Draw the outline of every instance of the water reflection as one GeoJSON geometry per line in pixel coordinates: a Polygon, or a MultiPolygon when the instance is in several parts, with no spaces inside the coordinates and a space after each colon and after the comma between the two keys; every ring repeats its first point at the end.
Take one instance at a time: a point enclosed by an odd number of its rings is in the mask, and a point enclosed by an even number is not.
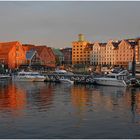
{"type": "Polygon", "coordinates": [[[138,88],[131,88],[130,91],[131,97],[130,102],[131,100],[131,106],[132,118],[132,122],[138,124],[140,124],[140,89],[138,88]]]}
{"type": "Polygon", "coordinates": [[[58,138],[130,138],[139,137],[140,119],[140,89],[119,87],[100,86],[88,85],[76,85],[70,86],[61,84],[37,82],[38,83],[28,82],[18,83],[6,83],[0,84],[0,122],[4,122],[0,126],[1,135],[5,138],[56,138],[59,136],[58,138]],[[133,127],[133,133],[130,131],[133,127]],[[7,131],[8,130],[9,134],[7,137],[7,131]]]}
{"type": "Polygon", "coordinates": [[[23,90],[21,89],[16,88],[16,86],[14,84],[4,83],[2,85],[1,83],[0,94],[0,109],[4,109],[8,108],[7,109],[9,108],[15,110],[19,110],[24,108],[26,104],[26,96],[23,90]]]}
{"type": "Polygon", "coordinates": [[[99,106],[105,105],[103,106],[109,109],[111,108],[112,110],[112,107],[118,105],[120,100],[124,97],[126,92],[126,88],[122,87],[118,87],[100,86],[89,86],[77,85],[79,86],[74,86],[74,87],[71,92],[72,98],[72,102],[75,107],[79,109],[79,111],[84,112],[86,109],[86,107],[91,106],[96,110],[97,110],[101,107],[99,106]]]}
{"type": "Polygon", "coordinates": [[[28,106],[27,107],[34,109],[38,109],[39,111],[46,110],[51,106],[53,99],[53,86],[51,84],[47,84],[43,82],[31,82],[27,83],[23,82],[23,83],[21,82],[19,83],[15,83],[15,85],[18,89],[22,89],[26,95],[27,97],[28,102],[28,106]]]}

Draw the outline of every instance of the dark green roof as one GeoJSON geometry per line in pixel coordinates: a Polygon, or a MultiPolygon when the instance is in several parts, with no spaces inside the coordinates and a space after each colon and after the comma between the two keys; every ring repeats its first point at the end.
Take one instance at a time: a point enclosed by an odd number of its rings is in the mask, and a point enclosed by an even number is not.
{"type": "Polygon", "coordinates": [[[58,56],[62,56],[63,58],[63,54],[60,50],[60,49],[53,48],[52,51],[53,49],[54,54],[58,56]]]}

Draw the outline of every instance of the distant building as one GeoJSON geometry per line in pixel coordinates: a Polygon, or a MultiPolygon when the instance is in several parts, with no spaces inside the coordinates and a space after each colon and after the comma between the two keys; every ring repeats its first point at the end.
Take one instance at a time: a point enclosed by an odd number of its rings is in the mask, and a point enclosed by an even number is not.
{"type": "Polygon", "coordinates": [[[8,68],[13,69],[18,68],[20,65],[25,63],[26,59],[24,50],[21,43],[17,41],[12,41],[14,42],[6,42],[0,43],[0,63],[8,66],[8,68]]]}
{"type": "Polygon", "coordinates": [[[55,53],[56,65],[58,65],[60,66],[64,64],[64,56],[60,49],[56,48],[52,48],[54,55],[55,53]]]}
{"type": "Polygon", "coordinates": [[[64,64],[67,65],[71,65],[72,63],[72,48],[64,48],[60,49],[64,56],[64,64]]]}
{"type": "Polygon", "coordinates": [[[26,56],[27,64],[30,65],[40,64],[41,61],[39,56],[37,52],[38,51],[32,50],[30,50],[26,52],[26,56]]]}
{"type": "Polygon", "coordinates": [[[40,63],[40,65],[43,65],[47,67],[55,67],[55,56],[51,48],[50,48],[46,46],[38,46],[27,44],[23,44],[23,47],[25,51],[25,53],[29,53],[29,51],[36,51],[38,55],[38,63],[40,63]]]}
{"type": "Polygon", "coordinates": [[[130,64],[128,63],[133,61],[134,51],[134,47],[135,49],[136,62],[140,62],[140,45],[138,44],[138,40],[134,39],[124,39],[126,40],[116,41],[111,40],[106,43],[101,43],[95,42],[92,47],[92,50],[90,52],[90,64],[93,65],[107,65],[114,66],[112,65],[126,66],[126,67],[130,64]]]}

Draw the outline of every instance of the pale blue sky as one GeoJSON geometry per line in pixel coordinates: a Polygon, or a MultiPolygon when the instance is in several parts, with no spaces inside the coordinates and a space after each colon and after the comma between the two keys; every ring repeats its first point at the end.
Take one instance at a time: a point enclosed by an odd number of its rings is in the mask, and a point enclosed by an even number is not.
{"type": "Polygon", "coordinates": [[[57,47],[55,48],[66,47],[71,47],[71,42],[77,40],[78,33],[83,33],[88,41],[95,42],[93,41],[106,42],[110,39],[114,39],[133,38],[140,36],[140,1],[134,2],[115,2],[111,1],[107,2],[103,1],[104,2],[98,1],[70,1],[72,2],[64,1],[44,1],[32,2],[34,1],[28,2],[4,2],[0,1],[0,42],[17,40],[23,43],[29,43],[39,45],[47,45],[51,47],[57,47]]]}

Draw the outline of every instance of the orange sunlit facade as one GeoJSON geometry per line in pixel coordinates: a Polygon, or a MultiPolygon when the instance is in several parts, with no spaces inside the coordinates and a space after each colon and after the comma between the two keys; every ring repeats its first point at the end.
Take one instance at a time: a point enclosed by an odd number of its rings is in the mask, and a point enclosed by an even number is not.
{"type": "Polygon", "coordinates": [[[79,40],[77,41],[72,42],[72,64],[81,64],[79,63],[88,64],[90,61],[90,51],[87,51],[85,50],[87,46],[89,43],[88,42],[84,40],[84,36],[81,34],[79,34],[79,40]]]}
{"type": "Polygon", "coordinates": [[[25,53],[24,51],[21,43],[17,41],[13,41],[15,42],[8,42],[0,43],[0,63],[7,65],[10,69],[14,69],[19,67],[20,65],[25,63],[25,53]]]}

